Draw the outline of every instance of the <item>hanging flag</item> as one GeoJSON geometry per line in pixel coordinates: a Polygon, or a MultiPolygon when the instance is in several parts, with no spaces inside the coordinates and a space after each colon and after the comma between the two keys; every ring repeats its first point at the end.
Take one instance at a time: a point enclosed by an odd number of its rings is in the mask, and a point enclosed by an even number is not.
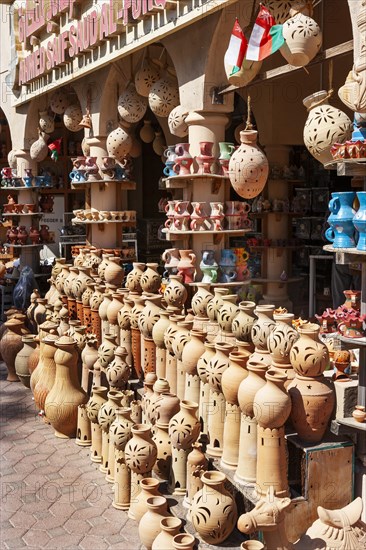
{"type": "Polygon", "coordinates": [[[245,55],[247,47],[247,41],[237,19],[236,19],[232,30],[229,45],[225,55],[225,64],[232,66],[231,75],[239,71],[242,65],[245,55]]]}
{"type": "Polygon", "coordinates": [[[260,5],[260,9],[248,43],[246,55],[246,59],[252,61],[261,61],[281,48],[285,42],[283,36],[283,25],[276,25],[273,17],[268,10],[262,5],[260,5]]]}

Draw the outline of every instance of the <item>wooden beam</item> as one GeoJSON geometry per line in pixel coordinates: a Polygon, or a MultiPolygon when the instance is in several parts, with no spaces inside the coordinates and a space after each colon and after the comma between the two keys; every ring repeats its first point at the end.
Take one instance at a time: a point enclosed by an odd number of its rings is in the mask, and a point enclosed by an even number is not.
{"type": "MultiPolygon", "coordinates": [[[[286,65],[260,73],[256,78],[245,86],[241,87],[233,85],[217,89],[217,95],[223,95],[243,88],[247,88],[255,85],[262,81],[273,80],[291,72],[297,71],[304,68],[286,64],[286,65]]],[[[307,66],[307,67],[315,65],[336,57],[345,55],[353,51],[353,40],[351,40],[320,52],[307,66]]]]}

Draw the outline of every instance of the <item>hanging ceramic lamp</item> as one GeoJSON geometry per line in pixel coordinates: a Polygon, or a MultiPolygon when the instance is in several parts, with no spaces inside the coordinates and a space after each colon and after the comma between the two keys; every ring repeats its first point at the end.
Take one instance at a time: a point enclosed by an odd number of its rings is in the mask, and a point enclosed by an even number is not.
{"type": "Polygon", "coordinates": [[[258,131],[249,129],[240,132],[241,145],[232,155],[229,162],[229,176],[231,184],[238,195],[246,199],[254,198],[261,193],[267,181],[269,170],[269,166],[268,161],[265,155],[257,145],[257,139],[258,131]]]}
{"type": "Polygon", "coordinates": [[[48,111],[41,111],[39,114],[39,127],[41,131],[50,134],[54,131],[54,117],[48,114],[48,111]]]}
{"type": "Polygon", "coordinates": [[[136,90],[139,95],[144,97],[148,97],[152,86],[159,80],[161,76],[160,72],[158,68],[151,60],[146,58],[143,62],[142,66],[135,76],[135,84],[136,90]]]}
{"type": "Polygon", "coordinates": [[[119,126],[108,135],[106,144],[108,153],[108,155],[113,157],[120,161],[130,152],[132,145],[132,137],[121,127],[119,126]]]}
{"type": "Polygon", "coordinates": [[[275,24],[283,24],[293,15],[298,12],[300,12],[306,15],[312,15],[312,5],[306,0],[264,0],[263,5],[268,9],[275,20],[275,24]]]}
{"type": "Polygon", "coordinates": [[[155,133],[155,137],[153,141],[153,149],[155,153],[159,156],[163,155],[165,148],[166,150],[166,145],[162,132],[159,131],[155,133]]]}
{"type": "Polygon", "coordinates": [[[174,135],[182,138],[188,136],[188,126],[185,121],[188,114],[188,110],[181,105],[176,106],[169,114],[168,119],[168,124],[170,132],[174,135]]]}
{"type": "Polygon", "coordinates": [[[63,114],[69,104],[68,96],[64,90],[57,90],[51,95],[50,102],[50,107],[53,112],[57,114],[63,114]]]}
{"type": "Polygon", "coordinates": [[[130,83],[126,88],[120,95],[118,101],[118,112],[122,119],[130,123],[136,123],[140,121],[144,116],[146,112],[148,103],[146,98],[138,94],[134,84],[130,83]]]}
{"type": "Polygon", "coordinates": [[[77,104],[72,104],[66,108],[63,117],[63,121],[66,128],[70,131],[77,132],[81,129],[79,125],[83,118],[83,115],[80,106],[77,104]]]}
{"type": "Polygon", "coordinates": [[[315,159],[324,164],[333,160],[330,150],[334,143],[343,143],[351,138],[352,132],[352,123],[348,116],[342,111],[332,106],[328,103],[331,93],[323,90],[306,97],[302,102],[309,112],[303,133],[305,146],[315,159]]]}
{"type": "Polygon", "coordinates": [[[280,48],[280,52],[290,65],[301,67],[305,66],[314,58],[321,48],[322,42],[322,32],[315,20],[302,13],[298,12],[283,24],[283,36],[285,40],[285,44],[280,48]]]}
{"type": "Polygon", "coordinates": [[[48,149],[47,142],[49,137],[46,133],[39,132],[39,138],[31,145],[30,150],[30,155],[31,159],[37,162],[41,162],[45,160],[48,154],[48,149]]]}
{"type": "Polygon", "coordinates": [[[154,83],[150,90],[148,98],[150,108],[156,116],[164,117],[168,117],[172,110],[179,105],[179,91],[177,79],[166,71],[165,72],[161,79],[154,83]]]}
{"type": "Polygon", "coordinates": [[[140,131],[140,136],[141,140],[145,143],[152,143],[155,137],[155,133],[150,120],[143,120],[143,125],[140,131]]]}

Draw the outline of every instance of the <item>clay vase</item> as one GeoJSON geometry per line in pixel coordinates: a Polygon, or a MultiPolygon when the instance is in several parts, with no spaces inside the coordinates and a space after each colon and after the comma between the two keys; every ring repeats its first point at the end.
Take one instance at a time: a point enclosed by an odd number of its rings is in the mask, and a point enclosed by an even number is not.
{"type": "Polygon", "coordinates": [[[238,341],[251,342],[251,330],[256,318],[254,314],[254,310],[256,306],[255,302],[247,301],[243,301],[239,303],[239,311],[233,320],[232,325],[232,330],[233,334],[238,341]]]}
{"type": "Polygon", "coordinates": [[[146,263],[146,269],[143,273],[140,279],[140,285],[143,292],[147,292],[153,294],[158,293],[161,285],[161,277],[158,272],[158,263],[146,263]]]}
{"type": "MultiPolygon", "coordinates": [[[[172,353],[176,356],[177,364],[177,375],[176,392],[179,399],[185,399],[186,379],[186,374],[182,360],[183,351],[186,345],[191,339],[190,332],[193,326],[193,321],[188,321],[179,321],[177,324],[177,330],[173,339],[172,340],[172,353]]],[[[196,394],[196,399],[189,399],[198,401],[198,397],[196,394]]]]}
{"type": "Polygon", "coordinates": [[[226,478],[224,474],[218,471],[210,471],[202,474],[201,479],[204,487],[193,497],[191,509],[191,516],[193,525],[195,529],[205,543],[213,545],[217,545],[226,540],[233,530],[236,524],[237,518],[237,510],[235,501],[229,492],[225,489],[224,485],[226,478]]]}
{"type": "Polygon", "coordinates": [[[193,401],[199,404],[200,394],[200,379],[197,370],[197,362],[204,352],[205,350],[204,342],[206,337],[205,333],[201,331],[192,329],[190,332],[190,339],[184,347],[182,354],[182,363],[183,369],[186,375],[186,379],[184,397],[187,400],[193,401]]]}
{"type": "Polygon", "coordinates": [[[142,292],[140,281],[145,269],[145,263],[133,262],[133,269],[127,274],[126,280],[125,287],[131,291],[131,292],[135,292],[140,293],[142,292]]]}
{"type": "Polygon", "coordinates": [[[218,311],[217,316],[217,321],[219,325],[220,333],[216,336],[216,341],[219,341],[223,339],[231,338],[232,343],[235,343],[235,339],[232,332],[232,324],[234,319],[240,310],[236,304],[237,298],[237,294],[230,294],[222,296],[223,303],[218,311]]]}
{"type": "Polygon", "coordinates": [[[250,365],[247,363],[246,368],[248,372],[248,376],[240,383],[238,391],[238,400],[241,413],[240,435],[239,448],[239,460],[234,479],[242,483],[243,481],[248,484],[254,485],[256,480],[257,458],[257,423],[254,417],[254,399],[256,394],[265,383],[265,378],[266,370],[260,365],[250,365]]]}
{"type": "Polygon", "coordinates": [[[35,348],[30,355],[28,361],[28,367],[30,376],[31,376],[38,365],[40,354],[40,350],[39,339],[36,335],[34,338],[35,345],[36,344],[35,348]]]}
{"type": "Polygon", "coordinates": [[[109,328],[109,332],[115,335],[118,339],[119,335],[118,316],[119,311],[121,310],[124,304],[124,296],[120,293],[113,293],[111,302],[107,306],[106,314],[109,328]]]}
{"type": "Polygon", "coordinates": [[[99,386],[93,386],[92,393],[87,405],[87,415],[91,423],[91,438],[92,440],[91,453],[90,457],[92,462],[101,462],[102,448],[102,433],[98,421],[98,414],[101,407],[107,400],[107,395],[108,391],[107,387],[99,386]]]}
{"type": "Polygon", "coordinates": [[[78,406],[87,402],[87,396],[80,386],[78,379],[77,373],[78,351],[74,340],[67,336],[63,336],[56,341],[57,350],[54,357],[56,365],[56,375],[54,384],[46,399],[44,410],[47,418],[55,430],[55,436],[63,438],[69,438],[75,436],[77,425],[77,414],[78,406]]]}
{"type": "Polygon", "coordinates": [[[176,335],[178,331],[178,322],[186,320],[183,315],[170,314],[169,318],[170,324],[166,330],[164,336],[164,341],[166,349],[166,363],[165,368],[166,372],[165,376],[168,381],[170,388],[173,393],[177,393],[177,358],[174,353],[173,347],[173,343],[176,335]]]}
{"type": "Polygon", "coordinates": [[[101,345],[98,349],[98,356],[100,364],[102,369],[106,369],[114,357],[114,353],[117,346],[116,338],[114,335],[107,333],[104,337],[103,341],[101,345]]]}
{"type": "Polygon", "coordinates": [[[182,277],[178,275],[170,275],[169,282],[164,291],[164,299],[169,306],[177,308],[181,310],[187,298],[187,291],[185,287],[182,283],[182,277]]]}
{"type": "Polygon", "coordinates": [[[222,389],[226,402],[223,439],[223,454],[221,460],[222,465],[233,469],[237,468],[239,457],[240,426],[241,414],[238,399],[238,392],[241,382],[248,376],[248,372],[246,366],[248,360],[248,356],[232,351],[229,356],[229,366],[222,375],[221,381],[222,389]]]}
{"type": "Polygon", "coordinates": [[[158,478],[164,480],[168,480],[170,474],[172,458],[172,450],[170,437],[168,432],[169,422],[172,417],[180,411],[180,400],[176,395],[169,393],[164,393],[156,400],[154,406],[155,412],[154,416],[155,424],[155,431],[153,439],[157,447],[157,459],[153,468],[153,471],[158,478]]]}
{"type": "Polygon", "coordinates": [[[335,405],[335,392],[333,382],[327,379],[323,375],[315,376],[304,376],[297,373],[295,377],[287,387],[292,403],[291,421],[301,440],[311,443],[319,443],[323,438],[335,405]]]}
{"type": "Polygon", "coordinates": [[[169,327],[170,323],[169,318],[170,313],[168,311],[161,309],[160,312],[160,318],[154,326],[152,330],[152,337],[154,342],[156,346],[156,375],[160,378],[165,378],[166,372],[166,350],[164,342],[164,338],[165,330],[169,327]]]}
{"type": "Polygon", "coordinates": [[[141,519],[148,509],[147,500],[152,497],[158,496],[162,496],[159,490],[160,481],[151,477],[147,477],[140,480],[140,492],[135,500],[131,502],[131,506],[128,515],[132,519],[133,519],[139,523],[141,519]]]}
{"type": "Polygon", "coordinates": [[[274,318],[276,325],[274,329],[270,334],[267,341],[268,348],[272,358],[272,366],[280,370],[286,374],[288,381],[294,378],[295,374],[290,361],[290,352],[293,345],[299,338],[299,334],[297,330],[292,327],[293,314],[284,313],[282,314],[275,314],[274,318]]]}
{"type": "Polygon", "coordinates": [[[37,301],[37,305],[34,311],[34,319],[38,327],[44,322],[46,321],[46,309],[45,305],[47,304],[47,300],[38,297],[37,301]]]}
{"type": "Polygon", "coordinates": [[[221,381],[223,373],[229,366],[229,355],[233,350],[233,346],[226,342],[217,342],[215,345],[215,353],[211,359],[207,367],[207,379],[210,389],[209,404],[208,427],[207,431],[209,442],[206,452],[210,456],[221,457],[223,450],[223,439],[225,412],[226,407],[225,398],[222,391],[221,381]]]}
{"type": "Polygon", "coordinates": [[[141,343],[141,333],[138,327],[138,323],[139,317],[144,307],[145,298],[136,293],[130,293],[129,297],[133,302],[133,306],[130,312],[131,336],[131,350],[133,361],[133,366],[137,377],[142,379],[143,372],[142,368],[141,343]]]}
{"type": "Polygon", "coordinates": [[[297,329],[301,336],[292,347],[290,354],[290,360],[293,367],[297,374],[304,376],[316,377],[322,374],[329,364],[329,354],[327,346],[319,341],[319,336],[320,326],[313,323],[306,323],[297,329]]]}
{"type": "Polygon", "coordinates": [[[35,404],[38,410],[44,410],[46,398],[54,385],[56,373],[56,365],[54,357],[57,350],[56,343],[59,337],[51,334],[43,338],[42,362],[38,367],[38,381],[33,390],[35,404]]]}
{"type": "Polygon", "coordinates": [[[82,368],[82,380],[81,384],[83,389],[88,393],[90,388],[89,380],[90,374],[93,371],[94,365],[98,358],[98,353],[97,342],[96,338],[92,335],[91,335],[86,338],[86,344],[81,354],[82,368]]]}
{"type": "Polygon", "coordinates": [[[139,524],[139,534],[140,542],[145,546],[146,550],[151,550],[154,541],[160,532],[160,523],[163,518],[170,515],[167,509],[167,500],[162,496],[154,496],[147,499],[147,504],[148,510],[142,517],[139,524]]]}
{"type": "Polygon", "coordinates": [[[102,302],[100,303],[98,311],[101,323],[102,338],[103,340],[106,333],[110,333],[109,328],[109,324],[108,320],[107,313],[109,307],[112,302],[112,293],[108,288],[104,293],[102,302]]]}
{"type": "Polygon", "coordinates": [[[273,369],[269,369],[265,374],[266,384],[258,390],[254,398],[253,408],[255,418],[260,426],[271,429],[280,427],[284,425],[290,414],[291,410],[291,399],[284,387],[284,383],[286,380],[286,375],[273,369]]]}
{"type": "Polygon", "coordinates": [[[142,415],[143,423],[149,423],[149,418],[150,410],[149,412],[150,404],[150,400],[153,394],[153,387],[157,379],[156,374],[154,373],[148,373],[144,380],[144,392],[141,399],[142,415]]]}
{"type": "Polygon", "coordinates": [[[196,415],[198,408],[198,403],[183,400],[180,405],[180,411],[175,415],[171,419],[169,423],[169,434],[172,445],[172,467],[170,483],[169,484],[172,490],[174,490],[173,494],[185,494],[186,490],[187,468],[187,458],[192,448],[193,443],[197,440],[200,432],[200,425],[196,415]]]}
{"type": "Polygon", "coordinates": [[[114,359],[110,362],[106,368],[106,376],[111,390],[115,390],[119,391],[125,389],[131,372],[131,370],[126,361],[127,355],[125,348],[119,346],[114,349],[114,359]]]}
{"type": "Polygon", "coordinates": [[[305,66],[313,59],[320,49],[322,42],[322,33],[320,28],[316,21],[303,13],[298,13],[285,21],[283,25],[283,36],[285,40],[284,44],[280,49],[281,53],[290,65],[301,67],[305,66]]]}
{"type": "Polygon", "coordinates": [[[191,305],[193,312],[196,317],[203,318],[208,318],[207,312],[207,308],[208,304],[213,298],[213,294],[209,291],[210,287],[210,284],[202,283],[196,283],[197,291],[193,296],[191,301],[191,305]]]}
{"type": "Polygon", "coordinates": [[[112,423],[116,417],[116,411],[121,405],[122,392],[114,390],[110,390],[107,395],[108,400],[100,407],[98,414],[98,423],[102,431],[102,462],[99,469],[104,473],[108,473],[109,461],[109,442],[110,444],[109,430],[112,423]]]}
{"type": "Polygon", "coordinates": [[[210,398],[210,389],[207,376],[207,368],[210,361],[216,352],[214,343],[210,342],[205,342],[204,346],[205,350],[197,362],[197,372],[200,379],[200,390],[199,409],[198,414],[201,427],[201,432],[203,435],[207,435],[208,425],[209,406],[208,406],[210,398]]]}
{"type": "Polygon", "coordinates": [[[106,270],[108,263],[109,258],[110,258],[114,255],[110,254],[102,254],[102,260],[98,266],[97,270],[98,276],[103,282],[104,280],[105,270],[106,270]]]}
{"type": "Polygon", "coordinates": [[[196,540],[194,536],[190,534],[186,533],[181,533],[179,534],[178,534],[173,537],[172,546],[173,550],[193,550],[195,547],[196,540]]]}
{"type": "Polygon", "coordinates": [[[162,297],[158,294],[144,294],[145,304],[140,313],[138,317],[138,327],[143,337],[152,339],[152,333],[154,325],[156,324],[160,317],[161,305],[161,301],[162,297]]]}
{"type": "Polygon", "coordinates": [[[114,508],[126,510],[130,507],[130,472],[124,460],[124,450],[127,443],[132,436],[132,430],[133,422],[131,419],[131,408],[116,408],[116,417],[110,427],[110,459],[112,454],[114,458],[109,460],[109,469],[108,474],[114,481],[114,496],[112,504],[114,508]],[[113,472],[109,470],[113,467],[113,472]]]}
{"type": "Polygon", "coordinates": [[[228,294],[229,293],[228,289],[224,288],[215,288],[214,291],[214,295],[213,299],[208,302],[207,307],[207,314],[211,322],[215,322],[217,319],[217,314],[224,302],[223,302],[222,298],[223,296],[228,294]]]}
{"type": "Polygon", "coordinates": [[[55,261],[54,265],[53,263],[51,274],[53,279],[56,280],[57,276],[61,273],[62,269],[66,263],[66,258],[56,258],[55,261]]]}
{"type": "Polygon", "coordinates": [[[151,437],[151,431],[149,426],[145,424],[135,424],[132,428],[132,437],[127,444],[125,448],[125,460],[127,465],[131,471],[131,503],[136,500],[141,490],[140,481],[144,478],[151,477],[151,471],[157,457],[157,448],[151,437]]]}
{"type": "Polygon", "coordinates": [[[157,379],[153,386],[153,395],[150,396],[148,412],[146,415],[146,419],[149,423],[153,425],[155,424],[156,410],[156,404],[161,395],[170,393],[170,387],[168,381],[165,379],[157,379]]]}
{"type": "Polygon", "coordinates": [[[22,342],[23,346],[17,355],[15,359],[15,368],[16,374],[24,386],[30,388],[30,379],[31,373],[29,369],[29,360],[31,355],[35,350],[37,346],[37,342],[35,340],[36,337],[33,334],[28,336],[22,336],[22,342]]]}
{"type": "Polygon", "coordinates": [[[252,341],[255,347],[255,350],[249,360],[249,364],[256,364],[261,363],[264,369],[265,368],[270,366],[272,360],[269,354],[267,341],[270,334],[274,329],[276,325],[273,317],[275,306],[273,305],[261,305],[256,307],[254,313],[256,314],[257,318],[252,327],[251,335],[252,341]]]}
{"type": "Polygon", "coordinates": [[[229,162],[229,176],[231,184],[238,195],[245,199],[253,198],[259,195],[262,191],[267,181],[269,170],[268,160],[257,144],[257,140],[258,132],[254,130],[245,130],[240,132],[240,139],[241,143],[238,149],[234,151],[229,162]]]}
{"type": "Polygon", "coordinates": [[[11,382],[15,382],[19,381],[15,368],[15,362],[17,355],[23,347],[22,336],[22,329],[24,328],[24,324],[21,320],[13,318],[3,324],[6,328],[0,341],[0,353],[6,365],[8,372],[7,381],[11,382]]]}
{"type": "MultiPolygon", "coordinates": [[[[203,484],[201,478],[202,473],[206,471],[208,466],[208,462],[203,452],[201,443],[196,442],[191,446],[193,447],[187,458],[187,492],[183,504],[190,509],[194,495],[203,488],[203,484]]],[[[190,519],[190,511],[186,519],[190,519]]]]}
{"type": "Polygon", "coordinates": [[[113,256],[109,261],[106,269],[104,275],[105,282],[109,284],[117,287],[121,285],[123,281],[124,275],[124,268],[120,265],[121,259],[113,256]]]}
{"type": "Polygon", "coordinates": [[[165,517],[160,521],[160,525],[161,531],[155,539],[152,545],[152,550],[165,550],[169,548],[173,548],[173,538],[180,532],[182,525],[182,520],[176,517],[173,516],[169,517],[165,517]]]}
{"type": "Polygon", "coordinates": [[[117,316],[117,320],[119,328],[119,337],[120,345],[125,348],[128,354],[127,357],[127,363],[132,366],[131,338],[130,312],[134,303],[128,298],[128,295],[123,295],[123,306],[119,311],[117,316]]]}
{"type": "Polygon", "coordinates": [[[69,274],[69,268],[73,265],[69,264],[63,264],[61,267],[61,271],[57,274],[55,282],[55,285],[58,291],[61,295],[65,295],[64,286],[64,284],[69,274]]]}

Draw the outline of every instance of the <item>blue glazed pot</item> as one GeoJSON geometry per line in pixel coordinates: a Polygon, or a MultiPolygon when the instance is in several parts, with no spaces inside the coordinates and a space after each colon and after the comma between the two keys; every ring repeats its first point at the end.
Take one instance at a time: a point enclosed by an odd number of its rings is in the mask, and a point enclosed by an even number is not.
{"type": "Polygon", "coordinates": [[[356,244],[355,239],[355,229],[353,223],[355,212],[353,208],[353,202],[355,198],[355,192],[344,192],[342,193],[336,193],[332,194],[332,198],[329,203],[329,208],[331,212],[328,221],[330,227],[325,233],[326,238],[333,243],[333,248],[355,248],[356,244]]]}
{"type": "Polygon", "coordinates": [[[235,269],[235,266],[226,266],[224,267],[220,265],[221,273],[220,278],[220,282],[225,283],[232,282],[236,280],[237,278],[237,273],[235,269]]]}
{"type": "Polygon", "coordinates": [[[220,266],[235,266],[236,264],[236,257],[234,252],[230,249],[222,249],[221,252],[221,257],[219,263],[220,266]]]}
{"type": "Polygon", "coordinates": [[[356,229],[359,233],[359,237],[357,245],[357,249],[362,251],[366,251],[366,192],[357,192],[357,196],[359,201],[360,206],[358,210],[353,219],[353,224],[356,229]]]}

